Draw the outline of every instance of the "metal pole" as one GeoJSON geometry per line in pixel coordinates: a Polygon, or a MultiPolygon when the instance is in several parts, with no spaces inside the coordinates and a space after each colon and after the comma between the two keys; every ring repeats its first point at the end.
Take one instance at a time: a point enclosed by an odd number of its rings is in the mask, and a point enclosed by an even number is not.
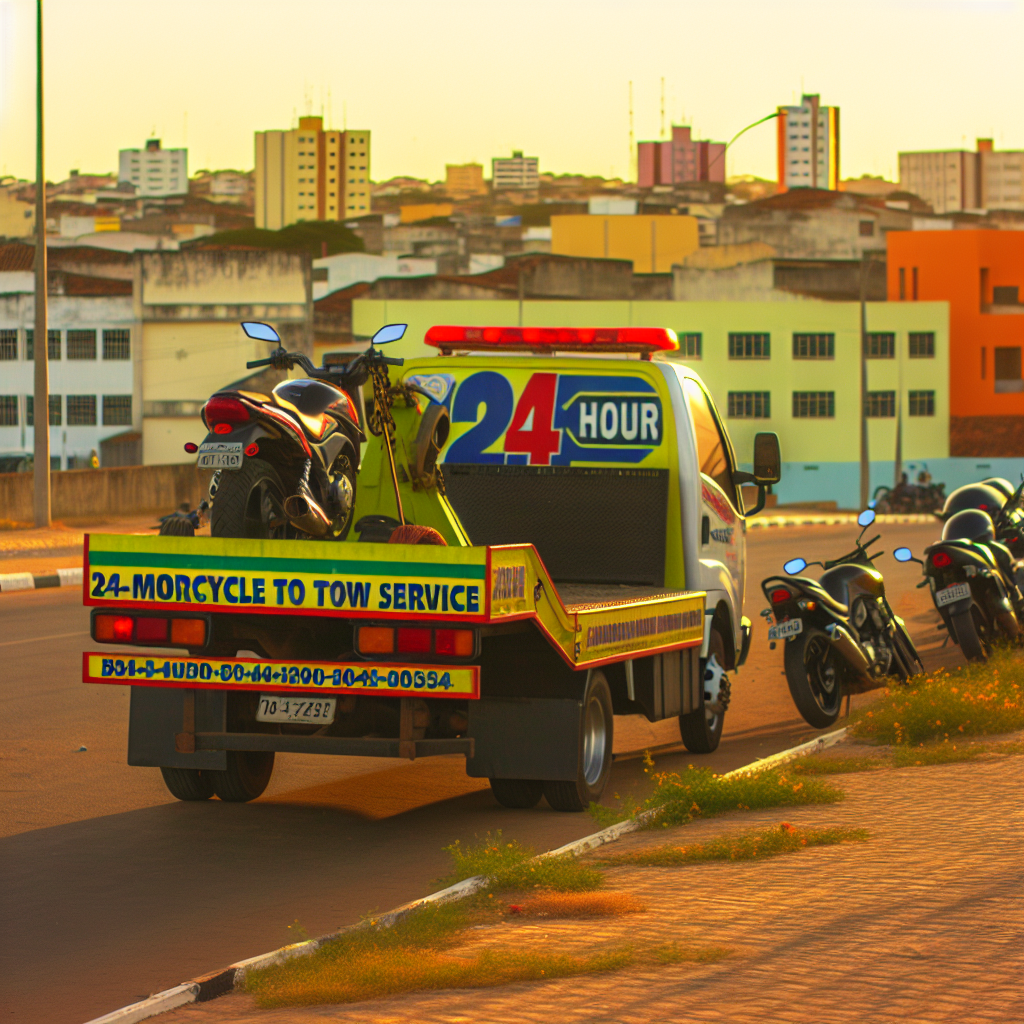
{"type": "Polygon", "coordinates": [[[896,347],[897,373],[896,406],[895,410],[896,418],[895,462],[894,469],[894,486],[899,485],[902,474],[902,347],[897,335],[896,347]]]}
{"type": "Polygon", "coordinates": [[[51,523],[50,480],[48,341],[47,316],[46,196],[45,191],[43,113],[43,17],[42,0],[37,0],[37,79],[36,102],[36,219],[34,354],[34,522],[37,527],[48,527],[51,523]]]}
{"type": "Polygon", "coordinates": [[[860,373],[860,509],[866,508],[870,497],[870,469],[868,439],[867,404],[867,347],[868,343],[866,298],[868,261],[866,252],[862,251],[860,274],[860,306],[861,336],[860,373]]]}

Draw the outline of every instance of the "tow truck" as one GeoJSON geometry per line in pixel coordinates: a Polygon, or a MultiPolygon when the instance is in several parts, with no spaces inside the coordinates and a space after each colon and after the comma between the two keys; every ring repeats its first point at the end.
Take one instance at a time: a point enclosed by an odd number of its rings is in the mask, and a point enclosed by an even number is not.
{"type": "Polygon", "coordinates": [[[582,329],[437,326],[424,338],[439,354],[407,361],[388,391],[392,428],[363,445],[352,534],[344,541],[202,537],[91,535],[86,538],[84,602],[92,607],[91,636],[103,649],[83,653],[84,682],[131,686],[128,764],[160,768],[171,794],[182,800],[248,801],[261,795],[270,780],[276,752],[407,758],[462,754],[469,776],[486,778],[504,806],[579,811],[600,798],[610,773],[615,715],[642,714],[652,722],[678,716],[682,741],[694,754],[713,752],[721,738],[733,674],[748,656],[751,622],[742,615],[746,518],[760,511],[782,465],[776,434],[755,436],[752,473],[741,471],[723,421],[699,375],[678,360],[675,333],[661,328],[582,329]],[[408,543],[407,523],[427,528],[435,543],[408,543]],[[757,503],[744,509],[743,484],[757,485],[757,503]]]}

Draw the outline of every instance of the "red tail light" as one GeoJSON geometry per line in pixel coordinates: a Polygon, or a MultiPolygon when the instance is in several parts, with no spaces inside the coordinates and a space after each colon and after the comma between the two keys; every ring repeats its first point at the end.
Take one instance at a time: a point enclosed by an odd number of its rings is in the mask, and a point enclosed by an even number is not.
{"type": "Polygon", "coordinates": [[[953,562],[952,558],[944,552],[940,551],[935,553],[931,557],[932,565],[938,568],[944,568],[952,564],[953,562]]]}
{"type": "Polygon", "coordinates": [[[438,629],[435,635],[435,650],[438,655],[444,655],[462,657],[471,657],[474,652],[474,634],[472,630],[438,629]]]}
{"type": "Polygon", "coordinates": [[[431,630],[426,628],[398,628],[397,633],[397,650],[401,653],[431,653],[431,630]]]}
{"type": "Polygon", "coordinates": [[[131,643],[134,625],[134,619],[129,616],[107,615],[97,615],[94,620],[94,638],[98,641],[121,643],[131,643]]]}
{"type": "Polygon", "coordinates": [[[155,642],[166,641],[168,637],[169,623],[168,619],[160,618],[141,617],[136,620],[136,641],[141,642],[155,642]]]}
{"type": "Polygon", "coordinates": [[[787,589],[779,588],[772,591],[770,596],[773,603],[781,603],[792,599],[793,596],[787,589]]]}
{"type": "Polygon", "coordinates": [[[203,420],[209,427],[213,428],[218,424],[231,424],[247,422],[251,418],[249,409],[237,398],[230,396],[220,396],[216,395],[209,399],[203,409],[203,420]]]}

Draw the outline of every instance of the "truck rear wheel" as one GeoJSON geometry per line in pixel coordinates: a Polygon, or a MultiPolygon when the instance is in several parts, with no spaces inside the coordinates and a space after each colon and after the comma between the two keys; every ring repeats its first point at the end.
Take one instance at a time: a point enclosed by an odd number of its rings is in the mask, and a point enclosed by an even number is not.
{"type": "Polygon", "coordinates": [[[275,755],[273,751],[226,751],[227,765],[226,770],[207,773],[211,778],[213,790],[222,802],[247,802],[260,796],[265,790],[270,780],[274,765],[275,755]]]}
{"type": "Polygon", "coordinates": [[[721,636],[716,629],[712,629],[709,638],[708,658],[701,663],[703,677],[701,706],[693,711],[678,716],[681,738],[687,750],[692,753],[710,753],[716,750],[721,739],[730,691],[727,675],[723,680],[714,679],[718,692],[710,702],[705,699],[709,672],[725,674],[721,666],[725,665],[725,646],[721,636]]]}
{"type": "Polygon", "coordinates": [[[500,804],[507,808],[524,809],[535,807],[540,800],[543,793],[544,784],[538,780],[522,779],[507,779],[491,778],[489,782],[494,796],[500,804]]]}
{"type": "Polygon", "coordinates": [[[182,801],[205,801],[214,795],[214,789],[210,773],[198,769],[161,767],[161,771],[166,787],[175,798],[182,801]]]}
{"type": "Polygon", "coordinates": [[[603,672],[595,671],[590,676],[583,702],[579,742],[578,775],[575,781],[556,780],[543,782],[543,794],[552,808],[559,811],[576,812],[584,810],[593,802],[599,800],[609,777],[612,760],[613,732],[613,715],[610,689],[603,672]]]}

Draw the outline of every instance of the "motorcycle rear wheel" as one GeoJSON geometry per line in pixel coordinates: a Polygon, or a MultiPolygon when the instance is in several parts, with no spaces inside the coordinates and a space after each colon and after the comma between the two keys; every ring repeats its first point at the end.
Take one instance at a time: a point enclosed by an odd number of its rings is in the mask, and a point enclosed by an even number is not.
{"type": "Polygon", "coordinates": [[[286,494],[280,477],[275,467],[265,460],[247,457],[239,470],[222,472],[219,487],[213,502],[211,518],[211,536],[234,538],[269,539],[284,539],[290,535],[283,509],[286,494]]]}
{"type": "Polygon", "coordinates": [[[979,630],[977,621],[981,616],[980,610],[973,603],[970,608],[958,614],[950,616],[954,637],[959,645],[963,654],[967,661],[986,661],[988,656],[988,646],[984,641],[982,636],[984,629],[979,630]]]}
{"type": "Polygon", "coordinates": [[[784,662],[788,685],[795,704],[802,717],[813,727],[823,729],[833,724],[839,716],[843,699],[842,672],[842,658],[834,648],[828,636],[821,630],[810,627],[785,644],[784,662]]]}

